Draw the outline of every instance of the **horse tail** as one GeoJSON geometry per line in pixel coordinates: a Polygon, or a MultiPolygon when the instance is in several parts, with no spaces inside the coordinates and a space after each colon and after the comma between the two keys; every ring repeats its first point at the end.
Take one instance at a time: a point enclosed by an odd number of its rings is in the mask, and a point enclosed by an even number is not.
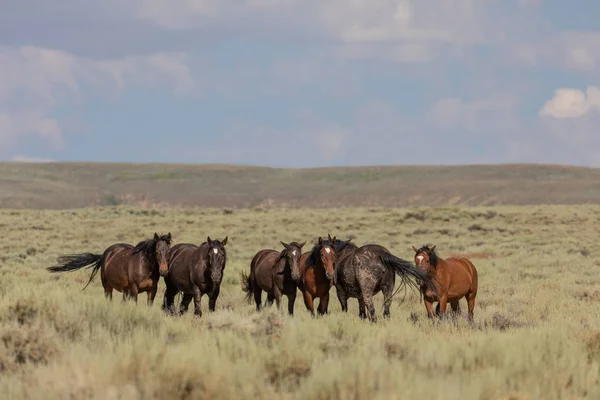
{"type": "Polygon", "coordinates": [[[251,277],[248,275],[243,271],[241,273],[241,281],[242,291],[246,293],[245,297],[248,302],[249,303],[250,303],[252,298],[253,292],[253,287],[251,277]]]}
{"type": "Polygon", "coordinates": [[[103,254],[83,253],[81,254],[76,254],[60,256],[57,260],[59,264],[54,266],[48,267],[47,270],[51,272],[68,272],[81,269],[85,267],[92,268],[92,270],[89,281],[82,290],[86,289],[102,266],[104,261],[103,254]]]}
{"type": "Polygon", "coordinates": [[[419,291],[419,284],[423,284],[432,291],[437,294],[437,289],[433,282],[432,278],[428,273],[416,268],[414,264],[409,261],[397,257],[390,253],[387,252],[380,254],[380,258],[384,266],[393,270],[402,280],[402,285],[407,285],[416,290],[419,291]]]}

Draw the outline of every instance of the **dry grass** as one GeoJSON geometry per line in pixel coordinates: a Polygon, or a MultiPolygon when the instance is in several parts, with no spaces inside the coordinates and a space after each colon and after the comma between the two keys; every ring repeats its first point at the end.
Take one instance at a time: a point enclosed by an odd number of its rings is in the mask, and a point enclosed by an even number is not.
{"type": "MultiPolygon", "coordinates": [[[[363,399],[595,399],[600,397],[600,291],[598,274],[600,247],[596,242],[600,206],[538,206],[534,207],[298,210],[146,210],[122,207],[71,211],[0,211],[3,238],[0,249],[0,394],[9,399],[52,399],[57,398],[128,399],[202,398],[363,399]],[[411,245],[436,244],[442,255],[469,254],[479,271],[480,285],[473,327],[462,319],[430,324],[417,294],[398,295],[393,304],[391,320],[372,324],[358,319],[356,299],[351,300],[349,314],[342,314],[335,295],[330,303],[330,316],[311,318],[298,298],[294,318],[272,308],[258,315],[245,300],[239,284],[240,271],[247,268],[251,256],[262,247],[277,247],[280,240],[312,241],[328,233],[343,238],[353,234],[357,243],[382,243],[400,257],[412,258],[411,245]],[[229,259],[216,313],[208,313],[206,297],[203,301],[204,318],[164,316],[160,309],[164,286],[162,281],[154,307],[148,309],[142,296],[138,304],[105,301],[99,279],[82,292],[88,276],[84,271],[55,276],[44,271],[59,254],[86,251],[100,252],[114,242],[136,242],[155,233],[171,231],[176,242],[201,242],[207,237],[229,237],[229,259]]],[[[377,295],[376,312],[381,316],[382,300],[377,295]]]]}

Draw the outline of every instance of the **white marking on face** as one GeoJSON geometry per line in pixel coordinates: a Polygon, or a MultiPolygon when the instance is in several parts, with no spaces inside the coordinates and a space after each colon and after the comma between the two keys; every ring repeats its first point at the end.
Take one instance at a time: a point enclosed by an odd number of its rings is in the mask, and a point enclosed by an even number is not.
{"type": "Polygon", "coordinates": [[[331,250],[329,248],[325,248],[326,253],[328,253],[329,254],[331,250]]]}
{"type": "Polygon", "coordinates": [[[213,253],[216,254],[218,253],[218,249],[214,248],[216,249],[213,249],[213,253]]]}
{"type": "Polygon", "coordinates": [[[416,257],[419,263],[423,261],[422,260],[424,259],[424,256],[423,255],[419,255],[416,257]]]}
{"type": "Polygon", "coordinates": [[[297,252],[295,251],[297,250],[293,250],[292,252],[292,256],[293,254],[295,256],[297,252]]]}

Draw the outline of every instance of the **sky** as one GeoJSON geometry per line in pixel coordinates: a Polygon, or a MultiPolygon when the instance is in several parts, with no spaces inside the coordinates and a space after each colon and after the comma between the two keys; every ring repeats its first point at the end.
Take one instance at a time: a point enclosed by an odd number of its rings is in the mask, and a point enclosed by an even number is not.
{"type": "Polygon", "coordinates": [[[545,163],[600,167],[600,18],[600,2],[593,0],[241,0],[4,0],[0,17],[0,160],[29,162],[48,161],[227,163],[283,167],[511,163],[545,163]]]}

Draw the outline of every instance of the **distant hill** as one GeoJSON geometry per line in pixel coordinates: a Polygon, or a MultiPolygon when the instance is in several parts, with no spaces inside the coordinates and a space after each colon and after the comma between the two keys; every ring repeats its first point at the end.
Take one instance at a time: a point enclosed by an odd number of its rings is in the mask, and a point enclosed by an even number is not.
{"type": "Polygon", "coordinates": [[[62,209],[123,204],[142,206],[247,208],[252,207],[317,207],[494,205],[573,204],[589,203],[600,204],[600,169],[546,165],[399,166],[314,168],[306,169],[284,169],[227,165],[130,164],[88,163],[6,163],[0,163],[0,208],[62,209]]]}

